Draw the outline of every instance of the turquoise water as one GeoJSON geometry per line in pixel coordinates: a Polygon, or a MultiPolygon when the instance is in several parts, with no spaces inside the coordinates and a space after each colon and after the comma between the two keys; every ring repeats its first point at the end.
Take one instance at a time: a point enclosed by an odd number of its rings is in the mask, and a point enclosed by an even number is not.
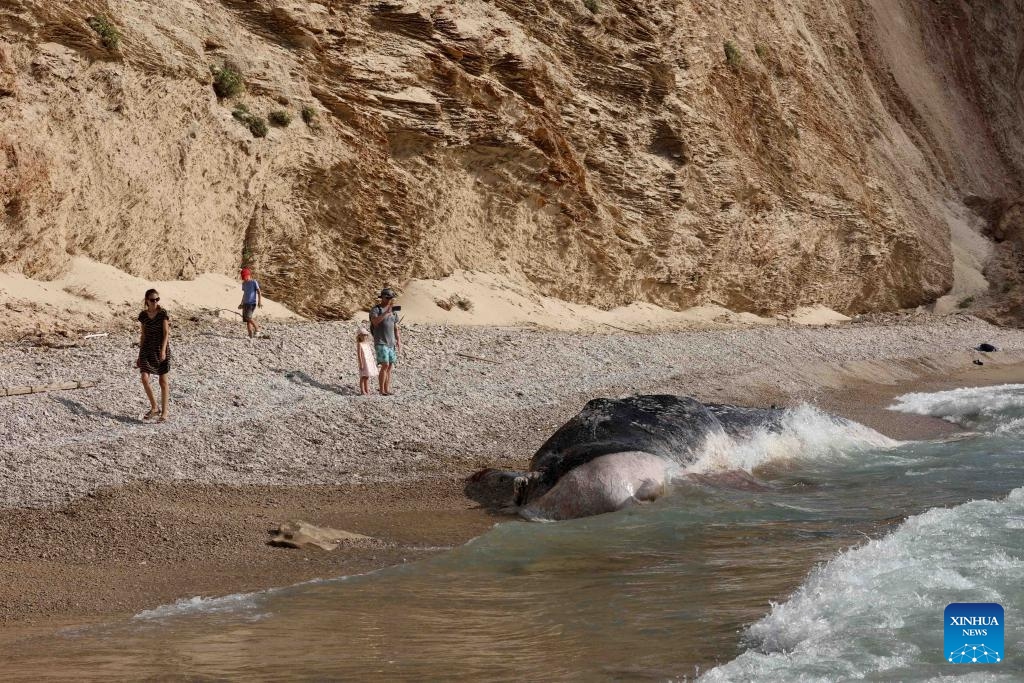
{"type": "Polygon", "coordinates": [[[7,676],[94,679],[159,677],[215,679],[556,680],[920,680],[971,675],[970,680],[1024,680],[1024,387],[1011,386],[902,397],[900,409],[946,417],[972,431],[952,441],[895,443],[861,426],[840,423],[806,407],[793,412],[782,435],[765,435],[741,444],[715,444],[693,469],[711,478],[681,482],[671,495],[645,507],[570,522],[546,523],[504,522],[471,543],[425,561],[362,575],[213,600],[188,600],[137,615],[131,621],[67,632],[31,644],[5,661],[7,676]],[[999,601],[1006,610],[1006,658],[1001,664],[976,667],[944,663],[941,613],[948,602],[999,601]],[[717,470],[729,467],[749,468],[767,490],[739,490],[714,482],[717,470]]]}

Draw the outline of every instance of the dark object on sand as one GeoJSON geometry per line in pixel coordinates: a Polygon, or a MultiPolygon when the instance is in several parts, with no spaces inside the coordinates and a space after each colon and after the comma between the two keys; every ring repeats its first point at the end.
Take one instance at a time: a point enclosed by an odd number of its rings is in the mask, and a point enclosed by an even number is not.
{"type": "Polygon", "coordinates": [[[980,352],[993,352],[998,351],[997,347],[991,344],[987,343],[983,343],[978,346],[974,349],[980,352]]]}
{"type": "Polygon", "coordinates": [[[973,362],[975,365],[982,366],[984,365],[984,362],[979,359],[975,359],[973,362]]]}
{"type": "Polygon", "coordinates": [[[72,390],[96,387],[99,381],[73,381],[68,382],[40,385],[10,386],[8,387],[0,386],[0,397],[28,395],[46,392],[72,390]]]}

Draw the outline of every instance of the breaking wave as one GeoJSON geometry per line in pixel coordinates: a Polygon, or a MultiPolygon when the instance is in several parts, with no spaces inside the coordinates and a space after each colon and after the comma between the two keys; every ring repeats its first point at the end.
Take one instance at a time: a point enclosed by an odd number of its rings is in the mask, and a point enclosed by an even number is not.
{"type": "Polygon", "coordinates": [[[702,454],[686,471],[703,473],[718,470],[744,470],[750,472],[768,463],[797,459],[826,460],[839,460],[869,449],[884,449],[896,446],[898,442],[864,425],[828,414],[807,403],[786,411],[777,426],[759,428],[746,438],[736,439],[723,433],[709,438],[702,454]]]}
{"type": "Polygon", "coordinates": [[[1021,431],[1024,426],[1024,384],[1009,384],[1007,385],[958,389],[933,393],[910,393],[898,397],[890,409],[907,413],[938,417],[970,429],[983,429],[987,431],[1008,432],[1021,431]]]}
{"type": "MultiPolygon", "coordinates": [[[[1017,488],[1001,501],[976,501],[946,509],[935,509],[908,519],[889,536],[843,553],[814,571],[787,602],[773,605],[772,612],[749,628],[743,638],[748,650],[732,661],[708,672],[701,681],[772,680],[802,681],[868,679],[875,680],[923,680],[949,672],[942,655],[942,612],[951,602],[998,602],[1012,615],[1024,602],[1024,560],[1020,556],[1020,521],[1024,512],[1024,488],[1017,488]]],[[[1024,668],[1007,660],[1008,667],[992,672],[992,680],[1019,680],[1024,668]]],[[[1006,647],[1019,653],[1022,643],[1012,643],[1014,632],[1008,629],[1006,647]]]]}

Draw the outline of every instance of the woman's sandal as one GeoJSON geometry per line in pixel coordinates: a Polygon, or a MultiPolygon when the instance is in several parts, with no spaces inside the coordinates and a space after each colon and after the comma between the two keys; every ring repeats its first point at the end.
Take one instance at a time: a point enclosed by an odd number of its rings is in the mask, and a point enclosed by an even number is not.
{"type": "Polygon", "coordinates": [[[156,423],[160,424],[165,423],[170,419],[167,415],[160,415],[156,421],[156,423]]]}
{"type": "Polygon", "coordinates": [[[150,410],[140,418],[144,421],[149,420],[156,417],[160,414],[158,410],[150,410]]]}

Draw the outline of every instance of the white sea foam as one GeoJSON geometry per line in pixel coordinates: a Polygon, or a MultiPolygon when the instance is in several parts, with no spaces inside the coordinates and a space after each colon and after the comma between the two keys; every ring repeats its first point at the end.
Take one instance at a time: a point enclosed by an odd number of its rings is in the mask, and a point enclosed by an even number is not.
{"type": "Polygon", "coordinates": [[[996,386],[967,388],[931,393],[912,393],[899,396],[890,409],[902,412],[938,417],[969,428],[985,425],[997,431],[1014,431],[1024,427],[1024,384],[1008,384],[996,386]]]}
{"type": "Polygon", "coordinates": [[[750,471],[767,463],[795,459],[838,459],[867,449],[891,448],[899,443],[864,425],[827,414],[807,404],[785,411],[779,430],[759,429],[748,439],[735,439],[723,434],[709,437],[703,453],[686,471],[695,472],[738,469],[750,471]]]}
{"type": "Polygon", "coordinates": [[[265,615],[258,612],[263,600],[271,595],[296,587],[323,583],[327,581],[343,581],[359,575],[348,575],[328,579],[316,578],[288,586],[272,588],[252,592],[231,594],[218,597],[207,597],[199,596],[179,599],[173,603],[140,612],[132,617],[137,620],[156,620],[193,614],[211,614],[224,613],[249,614],[250,618],[261,618],[265,615]]]}
{"type": "Polygon", "coordinates": [[[265,595],[268,591],[232,594],[226,596],[210,598],[199,596],[180,599],[171,604],[159,606],[155,608],[138,613],[133,618],[137,620],[157,620],[190,614],[204,613],[205,614],[250,612],[256,610],[260,596],[265,595]]]}
{"type": "MultiPolygon", "coordinates": [[[[942,664],[941,653],[931,650],[942,647],[942,610],[950,602],[999,602],[1007,611],[1007,624],[1019,620],[1024,602],[1024,549],[1014,523],[1024,512],[1024,488],[1018,488],[1002,501],[975,501],[953,508],[932,510],[909,519],[889,536],[846,552],[814,571],[786,603],[774,605],[770,613],[750,627],[744,639],[751,647],[738,658],[705,674],[703,681],[766,680],[809,681],[862,679],[881,680],[926,680],[949,672],[942,664]]],[[[1024,670],[1008,662],[1004,670],[992,670],[993,680],[1016,680],[1024,670]]],[[[1018,651],[1022,643],[1013,643],[1014,631],[1006,631],[1006,647],[1018,651]]]]}

